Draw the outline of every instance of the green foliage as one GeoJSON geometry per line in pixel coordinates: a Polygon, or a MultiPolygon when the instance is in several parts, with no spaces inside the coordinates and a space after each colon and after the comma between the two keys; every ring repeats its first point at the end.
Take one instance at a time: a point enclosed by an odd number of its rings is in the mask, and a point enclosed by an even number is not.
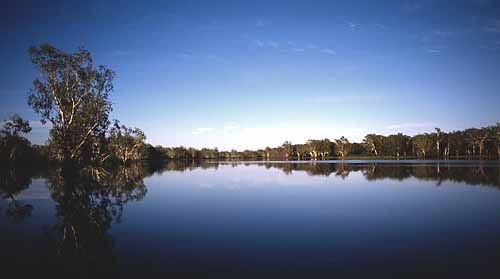
{"type": "Polygon", "coordinates": [[[141,152],[145,145],[145,141],[146,137],[143,131],[138,128],[129,128],[124,125],[120,125],[120,124],[116,119],[113,126],[110,130],[108,139],[109,141],[109,148],[113,157],[119,161],[125,163],[132,161],[139,160],[141,156],[141,152]]]}
{"type": "Polygon", "coordinates": [[[3,127],[0,131],[0,162],[7,163],[7,162],[16,164],[18,163],[30,161],[34,155],[31,147],[31,143],[20,134],[26,134],[30,132],[31,128],[28,121],[23,120],[20,116],[15,114],[8,120],[3,123],[3,127]]]}
{"type": "MultiPolygon", "coordinates": [[[[102,163],[109,158],[125,163],[141,159],[158,160],[173,160],[189,162],[204,160],[324,160],[334,158],[346,159],[350,156],[374,156],[378,158],[445,158],[500,158],[500,122],[495,126],[454,131],[447,133],[438,128],[432,133],[419,134],[412,137],[400,133],[386,136],[373,134],[366,135],[362,143],[352,143],[345,137],[331,141],[327,139],[311,139],[303,144],[293,144],[286,140],[281,146],[256,150],[232,151],[219,151],[219,149],[151,146],[145,143],[146,136],[139,128],[128,128],[116,122],[109,130],[109,113],[113,110],[108,96],[113,90],[114,72],[103,66],[94,67],[92,58],[89,52],[82,48],[70,55],[48,44],[30,48],[30,57],[33,64],[37,67],[39,74],[30,93],[28,103],[40,117],[43,123],[48,122],[52,124],[48,147],[36,147],[37,152],[59,161],[74,161],[88,163],[102,163]]],[[[24,147],[30,147],[29,142],[18,135],[30,131],[29,123],[17,116],[3,126],[0,150],[2,157],[11,159],[24,156],[24,147]]]]}
{"type": "Polygon", "coordinates": [[[81,48],[72,55],[47,44],[36,47],[30,47],[29,52],[32,63],[37,67],[39,77],[33,81],[33,86],[28,99],[28,103],[41,118],[42,123],[50,122],[52,126],[50,132],[50,144],[54,146],[53,158],[64,162],[68,160],[79,161],[84,157],[84,153],[96,149],[91,145],[98,141],[98,137],[103,137],[109,125],[108,116],[112,108],[109,96],[113,89],[112,81],[115,73],[103,66],[94,67],[90,52],[81,48]]]}

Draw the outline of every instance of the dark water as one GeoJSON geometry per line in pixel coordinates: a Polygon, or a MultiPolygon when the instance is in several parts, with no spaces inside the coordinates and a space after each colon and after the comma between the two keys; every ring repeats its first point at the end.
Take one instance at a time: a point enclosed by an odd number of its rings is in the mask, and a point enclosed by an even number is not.
{"type": "Polygon", "coordinates": [[[211,277],[224,278],[301,277],[359,277],[364,278],[417,275],[431,277],[479,277],[500,278],[500,163],[492,161],[486,162],[457,161],[453,162],[351,161],[347,162],[287,163],[222,163],[149,165],[141,164],[107,170],[89,169],[69,173],[59,169],[40,172],[23,169],[2,169],[0,176],[0,267],[2,274],[12,274],[17,277],[40,276],[83,278],[102,276],[125,278],[148,278],[155,274],[162,278],[211,277]]]}

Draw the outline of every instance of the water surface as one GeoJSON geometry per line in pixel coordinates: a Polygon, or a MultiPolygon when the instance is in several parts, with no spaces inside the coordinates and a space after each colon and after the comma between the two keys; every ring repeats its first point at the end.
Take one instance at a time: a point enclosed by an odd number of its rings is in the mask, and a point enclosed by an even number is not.
{"type": "Polygon", "coordinates": [[[21,275],[32,272],[85,277],[104,274],[120,278],[164,274],[179,277],[197,276],[206,278],[207,274],[222,277],[274,275],[331,277],[331,275],[373,277],[414,273],[435,276],[471,276],[500,274],[497,267],[500,257],[500,163],[493,161],[335,161],[331,162],[274,162],[181,164],[172,162],[162,165],[140,164],[108,170],[84,170],[78,174],[69,176],[60,170],[37,172],[20,169],[1,170],[0,200],[0,255],[3,268],[21,275]]]}

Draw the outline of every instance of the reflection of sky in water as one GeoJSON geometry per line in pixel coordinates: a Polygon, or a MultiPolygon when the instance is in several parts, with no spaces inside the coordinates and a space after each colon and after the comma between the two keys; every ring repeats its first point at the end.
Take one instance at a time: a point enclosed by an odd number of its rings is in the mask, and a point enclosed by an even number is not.
{"type": "MultiPolygon", "coordinates": [[[[126,203],[121,224],[114,224],[109,231],[115,244],[113,248],[121,263],[132,268],[135,263],[158,269],[229,268],[239,269],[287,266],[300,269],[341,267],[355,269],[359,264],[406,263],[416,262],[425,263],[482,264],[487,257],[499,255],[500,213],[500,192],[497,187],[474,186],[456,182],[445,181],[438,186],[436,180],[422,180],[412,177],[400,181],[388,178],[369,181],[361,171],[351,171],[348,176],[342,177],[335,174],[310,176],[306,171],[293,170],[289,175],[281,169],[254,165],[221,165],[216,168],[157,173],[144,179],[148,192],[142,201],[126,203]]],[[[17,197],[34,205],[33,215],[22,224],[12,225],[0,216],[0,225],[8,232],[20,232],[27,237],[39,237],[43,225],[54,223],[54,207],[43,179],[34,179],[32,186],[17,197]]]]}
{"type": "MultiPolygon", "coordinates": [[[[148,194],[143,201],[127,205],[124,224],[112,228],[123,241],[131,242],[139,236],[149,249],[136,248],[135,253],[143,253],[144,257],[174,258],[182,262],[195,263],[199,261],[222,263],[229,261],[238,264],[250,260],[266,264],[327,264],[332,261],[354,264],[350,261],[408,258],[413,257],[424,261],[436,257],[441,259],[462,245],[474,243],[473,247],[485,247],[489,243],[495,243],[500,229],[500,224],[494,221],[500,218],[500,192],[496,188],[468,186],[462,183],[443,182],[438,188],[435,181],[423,181],[411,178],[400,181],[388,179],[367,181],[361,172],[352,172],[343,179],[333,174],[329,176],[310,176],[304,171],[294,171],[289,176],[278,169],[241,165],[237,167],[221,166],[216,170],[196,170],[188,172],[166,172],[162,175],[147,178],[148,194]]],[[[131,247],[122,247],[123,251],[130,251],[131,247]]]]}
{"type": "Polygon", "coordinates": [[[29,188],[22,192],[18,195],[15,197],[19,200],[27,201],[41,199],[50,199],[50,192],[44,179],[39,178],[33,180],[29,188]]]}

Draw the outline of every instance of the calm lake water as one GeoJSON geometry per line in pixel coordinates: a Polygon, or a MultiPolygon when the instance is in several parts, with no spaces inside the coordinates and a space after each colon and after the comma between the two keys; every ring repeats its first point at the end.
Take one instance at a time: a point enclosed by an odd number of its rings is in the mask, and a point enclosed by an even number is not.
{"type": "Polygon", "coordinates": [[[62,170],[38,172],[20,169],[2,171],[0,189],[0,265],[3,274],[11,273],[20,276],[32,274],[69,275],[73,278],[85,278],[96,275],[125,278],[147,278],[152,274],[172,275],[176,278],[196,276],[225,278],[274,276],[323,277],[341,276],[383,277],[413,273],[433,276],[482,277],[487,274],[497,279],[500,273],[500,163],[495,161],[381,161],[289,162],[220,163],[148,165],[142,164],[105,171],[91,169],[69,175],[62,170]]]}

